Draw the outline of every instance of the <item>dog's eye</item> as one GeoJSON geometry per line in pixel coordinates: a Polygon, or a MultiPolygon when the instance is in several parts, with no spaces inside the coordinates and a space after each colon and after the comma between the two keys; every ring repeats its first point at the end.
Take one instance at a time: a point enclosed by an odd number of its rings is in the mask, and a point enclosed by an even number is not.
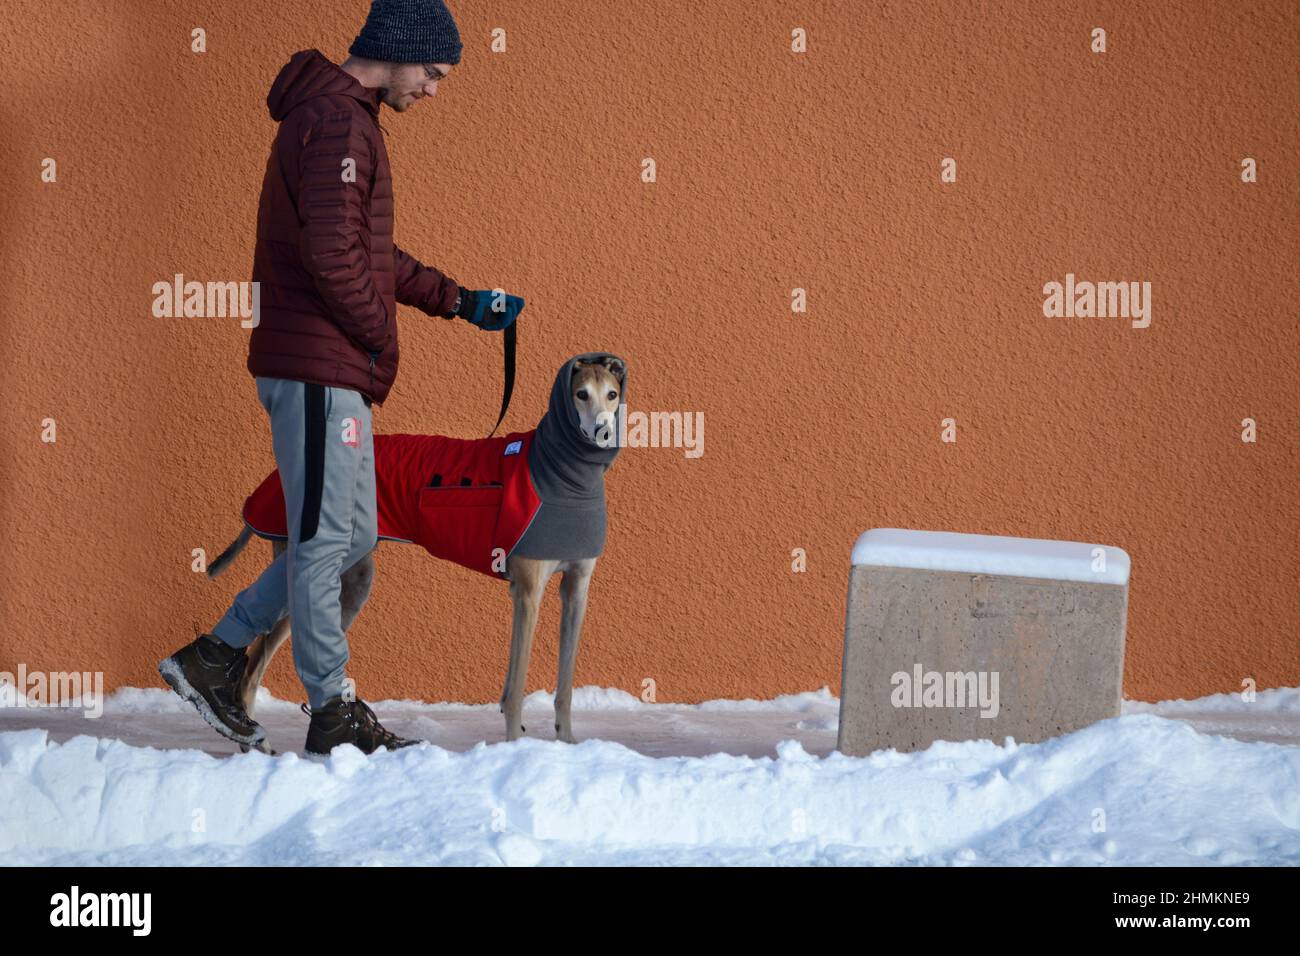
{"type": "Polygon", "coordinates": [[[607,396],[608,400],[614,400],[617,396],[617,392],[610,390],[607,396]]]}
{"type": "Polygon", "coordinates": [[[587,401],[589,397],[586,388],[582,389],[579,389],[575,396],[582,401],[587,401]]]}

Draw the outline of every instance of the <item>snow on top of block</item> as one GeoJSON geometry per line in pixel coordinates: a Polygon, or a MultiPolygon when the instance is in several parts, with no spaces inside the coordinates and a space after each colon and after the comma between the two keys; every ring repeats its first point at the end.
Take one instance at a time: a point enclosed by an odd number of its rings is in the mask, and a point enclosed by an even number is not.
{"type": "Polygon", "coordinates": [[[1122,549],[1078,542],[902,529],[872,529],[859,536],[852,553],[852,564],[1036,578],[1122,585],[1127,583],[1130,569],[1129,557],[1122,549]]]}

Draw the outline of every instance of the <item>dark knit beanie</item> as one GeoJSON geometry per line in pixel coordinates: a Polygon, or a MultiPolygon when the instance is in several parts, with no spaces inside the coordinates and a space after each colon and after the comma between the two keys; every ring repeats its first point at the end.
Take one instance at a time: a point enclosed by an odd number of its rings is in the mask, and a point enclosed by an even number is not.
{"type": "Polygon", "coordinates": [[[379,61],[419,64],[440,63],[459,64],[463,47],[454,19],[442,0],[374,0],[361,32],[348,50],[351,55],[379,61]]]}

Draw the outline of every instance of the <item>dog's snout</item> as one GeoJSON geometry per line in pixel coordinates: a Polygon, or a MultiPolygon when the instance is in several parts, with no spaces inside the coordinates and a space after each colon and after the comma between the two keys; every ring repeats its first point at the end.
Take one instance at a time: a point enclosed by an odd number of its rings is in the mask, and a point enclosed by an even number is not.
{"type": "Polygon", "coordinates": [[[593,437],[597,444],[602,447],[608,447],[613,443],[615,435],[614,428],[614,417],[611,412],[603,411],[597,415],[595,425],[593,437]]]}

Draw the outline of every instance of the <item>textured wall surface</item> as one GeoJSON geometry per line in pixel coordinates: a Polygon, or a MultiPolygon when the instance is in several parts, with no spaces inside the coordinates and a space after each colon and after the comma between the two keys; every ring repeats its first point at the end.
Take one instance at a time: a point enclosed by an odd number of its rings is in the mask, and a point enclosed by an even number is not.
{"type": "MultiPolygon", "coordinates": [[[[534,425],[558,364],[576,352],[606,348],[629,358],[631,409],[704,412],[705,455],[689,460],[680,448],[627,449],[610,473],[611,539],[593,587],[576,680],[637,691],[650,677],[661,701],[773,695],[839,684],[849,552],[858,532],[877,526],[1073,539],[1123,547],[1133,558],[1125,694],[1146,700],[1299,683],[1300,445],[1297,219],[1300,7],[1282,0],[1260,3],[475,2],[451,0],[467,49],[438,95],[400,116],[386,110],[401,245],[471,288],[503,287],[523,296],[520,383],[506,427],[534,425]],[[1091,281],[1150,281],[1152,320],[1044,317],[1043,286],[1070,273],[1091,281]],[[807,30],[807,53],[791,52],[791,30],[807,30]],[[1092,28],[1106,29],[1106,53],[1090,51],[1092,28]],[[956,159],[957,182],[940,181],[943,158],[956,159]],[[1257,161],[1258,182],[1242,182],[1242,159],[1257,161]],[[807,312],[791,311],[794,288],[807,290],[807,312]],[[956,443],[940,441],[944,418],[956,420],[956,443]],[[807,572],[792,572],[793,549],[806,549],[807,572]],[[1241,441],[1245,418],[1258,422],[1258,441],[1241,441]],[[505,29],[506,53],[489,49],[495,28],[505,29]],[[657,181],[641,181],[644,158],[655,159],[657,181]]],[[[202,282],[249,279],[258,191],[273,129],[264,96],[289,54],[313,46],[340,62],[367,8],[354,0],[163,3],[7,0],[0,8],[3,121],[0,250],[0,517],[0,669],[104,670],[107,685],[161,686],[155,662],[212,624],[270,554],[261,541],[216,583],[191,571],[192,548],[214,554],[238,532],[240,502],[273,465],[267,423],[244,365],[247,333],[234,318],[154,318],[152,285],[179,273],[202,282]],[[192,28],[206,30],[207,52],[191,52],[192,28]],[[57,182],[41,181],[44,159],[57,161],[57,182]],[[43,420],[55,419],[57,441],[41,441],[43,420]]],[[[506,663],[509,609],[504,586],[401,545],[384,545],[376,591],[353,631],[351,671],[361,696],[496,701],[506,663]]],[[[402,369],[375,429],[478,436],[491,425],[500,395],[500,338],[402,308],[402,369]]],[[[559,614],[553,598],[543,613],[528,690],[553,686],[559,614]]],[[[267,680],[277,696],[302,697],[287,653],[267,680]]]]}

